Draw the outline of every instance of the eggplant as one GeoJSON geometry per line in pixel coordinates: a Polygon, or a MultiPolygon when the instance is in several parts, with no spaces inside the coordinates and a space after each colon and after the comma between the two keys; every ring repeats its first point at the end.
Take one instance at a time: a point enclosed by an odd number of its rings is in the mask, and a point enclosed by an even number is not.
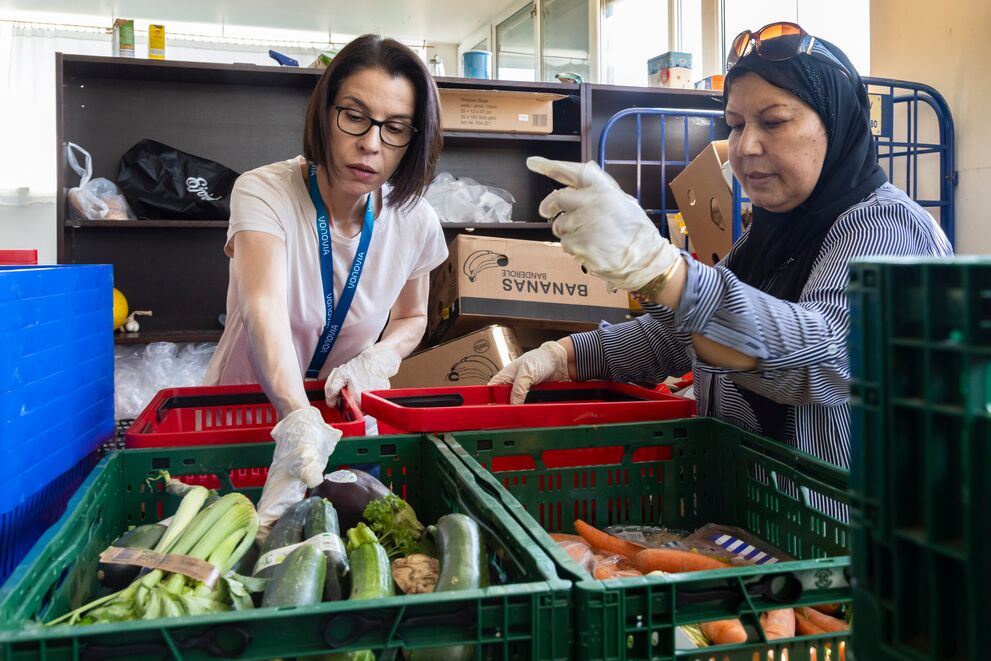
{"type": "Polygon", "coordinates": [[[311,491],[311,495],[325,498],[331,502],[338,515],[341,533],[345,533],[362,521],[365,508],[370,502],[384,497],[390,493],[389,489],[377,479],[364,471],[352,468],[333,472],[325,476],[325,480],[311,491]]]}

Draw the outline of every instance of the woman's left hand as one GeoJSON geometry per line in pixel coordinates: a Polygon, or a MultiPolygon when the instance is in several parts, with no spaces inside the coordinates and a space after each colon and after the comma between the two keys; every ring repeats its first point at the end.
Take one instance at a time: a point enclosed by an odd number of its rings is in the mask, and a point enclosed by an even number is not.
{"type": "Polygon", "coordinates": [[[370,346],[348,362],[334,369],[326,380],[325,395],[328,405],[333,407],[338,404],[340,390],[347,386],[359,405],[362,392],[369,390],[381,390],[390,388],[389,379],[398,372],[401,360],[400,355],[391,347],[380,343],[370,346]]]}
{"type": "Polygon", "coordinates": [[[555,218],[551,231],[561,240],[562,248],[577,258],[591,272],[603,279],[614,288],[636,292],[672,267],[681,256],[681,252],[662,236],[634,199],[622,191],[616,182],[594,162],[582,163],[549,160],[541,157],[529,157],[526,162],[529,169],[554,179],[568,187],[551,192],[540,204],[539,213],[545,218],[555,218]]]}

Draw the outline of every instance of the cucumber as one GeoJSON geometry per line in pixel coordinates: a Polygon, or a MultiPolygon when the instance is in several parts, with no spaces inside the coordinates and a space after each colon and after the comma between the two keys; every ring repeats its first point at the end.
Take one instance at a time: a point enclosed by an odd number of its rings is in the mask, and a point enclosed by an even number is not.
{"type": "MultiPolygon", "coordinates": [[[[319,498],[314,497],[297,502],[289,507],[278,520],[261,546],[259,554],[260,557],[271,551],[303,541],[303,528],[308,510],[319,498]]],[[[269,578],[273,575],[274,565],[262,570],[254,575],[263,578],[269,578]]]]}
{"type": "MultiPolygon", "coordinates": [[[[336,601],[345,598],[349,568],[347,556],[342,543],[339,551],[325,551],[327,566],[323,601],[336,601]]],[[[340,539],[337,513],[330,501],[321,498],[310,507],[305,518],[303,539],[307,540],[319,534],[330,533],[340,539]]]]}
{"type": "Polygon", "coordinates": [[[322,598],[326,567],[326,560],[322,552],[310,545],[302,545],[291,552],[282,563],[273,567],[273,573],[262,600],[262,607],[291,606],[301,606],[319,603],[322,598]]]}
{"type": "MultiPolygon", "coordinates": [[[[166,531],[167,527],[160,524],[147,524],[138,526],[124,533],[112,542],[111,546],[122,548],[130,548],[151,549],[155,547],[166,531]]],[[[114,590],[120,590],[125,588],[136,579],[141,569],[139,566],[107,563],[98,563],[97,578],[102,585],[114,590]]]]}
{"type": "MultiPolygon", "coordinates": [[[[489,583],[488,561],[480,529],[474,520],[464,514],[449,514],[440,518],[436,525],[435,535],[440,563],[440,572],[436,592],[476,589],[487,587],[489,583]]],[[[408,655],[409,661],[466,661],[475,657],[473,646],[451,646],[438,648],[430,648],[412,651],[408,655]]]]}

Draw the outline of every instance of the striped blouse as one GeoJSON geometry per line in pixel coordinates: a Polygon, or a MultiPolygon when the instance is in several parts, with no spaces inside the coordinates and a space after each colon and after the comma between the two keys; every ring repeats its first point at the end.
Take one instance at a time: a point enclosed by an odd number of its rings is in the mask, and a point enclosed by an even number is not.
{"type": "MultiPolygon", "coordinates": [[[[935,256],[952,254],[949,242],[932,217],[898,188],[886,182],[862,201],[841,214],[826,237],[798,303],[783,301],[741,282],[722,264],[711,268],[689,258],[687,281],[678,309],[647,305],[647,314],[625,323],[573,335],[578,378],[654,383],[692,371],[699,415],[713,416],[758,434],[762,431],[754,413],[732,383],[788,406],[784,441],[823,460],[849,469],[849,359],[846,344],[850,312],[845,292],[849,259],[882,255],[935,256]],[[758,360],[753,371],[739,371],[706,364],[696,358],[690,338],[695,332],[758,360]]],[[[733,250],[748,239],[745,231],[733,250]]]]}

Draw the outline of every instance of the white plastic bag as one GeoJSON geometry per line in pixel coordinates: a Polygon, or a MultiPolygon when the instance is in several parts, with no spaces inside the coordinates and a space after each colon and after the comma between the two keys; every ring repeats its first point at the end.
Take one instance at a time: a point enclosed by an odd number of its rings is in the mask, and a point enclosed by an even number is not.
{"type": "Polygon", "coordinates": [[[179,344],[159,342],[145,345],[119,345],[115,347],[115,419],[120,420],[135,419],[159,391],[166,388],[196,386],[202,385],[203,376],[216,348],[216,343],[199,343],[179,344]]]}
{"type": "Polygon", "coordinates": [[[426,200],[432,205],[442,222],[486,223],[491,222],[510,222],[513,204],[516,199],[506,190],[484,185],[466,177],[458,179],[448,172],[441,172],[434,179],[425,193],[426,200]]]}
{"type": "Polygon", "coordinates": [[[80,177],[80,185],[70,189],[67,194],[68,204],[68,217],[72,220],[135,220],[136,216],[114,182],[104,178],[92,179],[92,157],[88,152],[70,141],[66,146],[66,158],[69,165],[80,177]],[[84,165],[80,165],[76,155],[77,150],[84,158],[84,165]]]}

